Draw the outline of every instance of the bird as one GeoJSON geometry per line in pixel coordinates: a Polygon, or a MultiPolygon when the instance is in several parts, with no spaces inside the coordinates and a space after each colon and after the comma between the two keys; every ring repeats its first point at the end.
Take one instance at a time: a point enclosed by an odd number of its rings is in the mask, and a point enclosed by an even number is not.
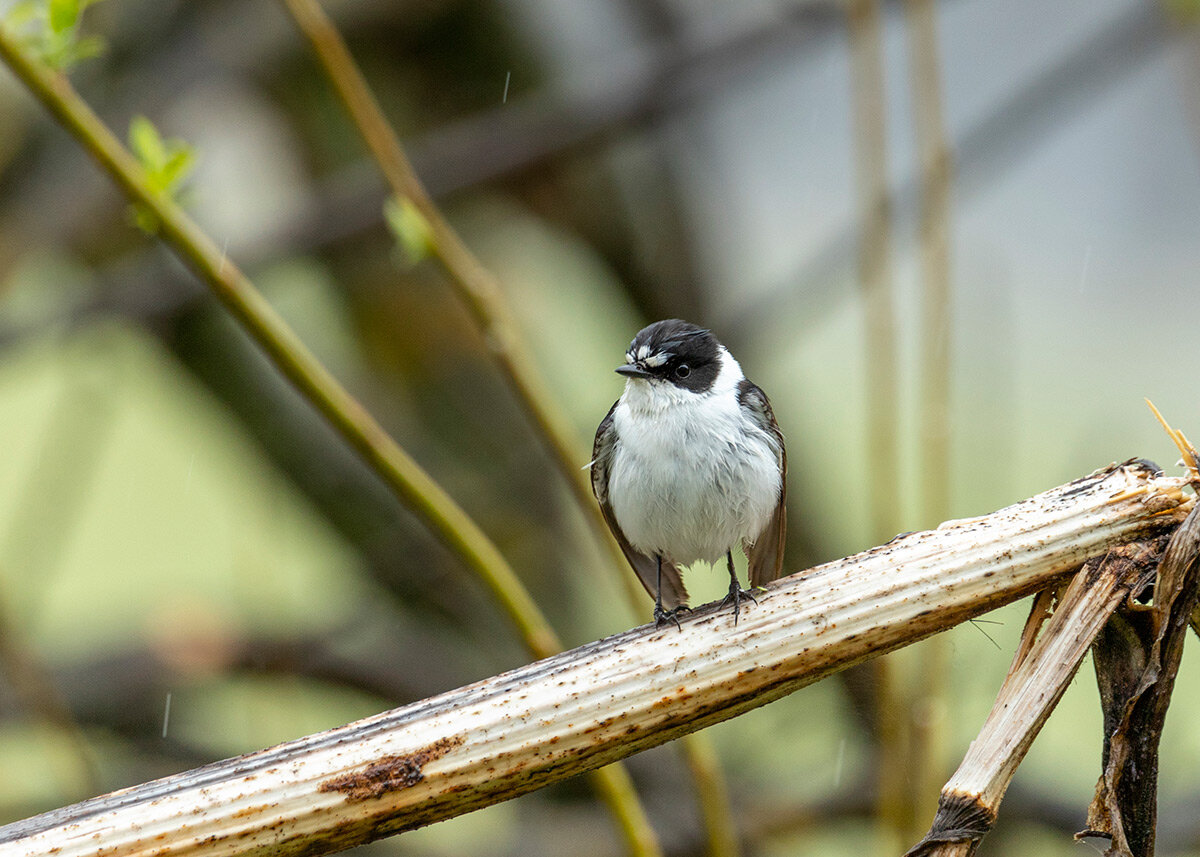
{"type": "Polygon", "coordinates": [[[709,330],[679,319],[664,319],[637,332],[615,372],[625,377],[625,389],[597,428],[590,465],[591,485],[605,520],[628,562],[655,602],[653,617],[657,627],[672,621],[680,628],[678,614],[690,609],[680,570],[700,559],[713,565],[725,557],[730,577],[729,591],[721,606],[732,603],[736,625],[743,598],[758,603],[751,591],[742,590],[734,567],[732,549],[739,545],[748,557],[750,588],[760,587],[780,576],[786,528],[786,453],[784,440],[766,393],[745,376],[739,363],[709,330]]]}

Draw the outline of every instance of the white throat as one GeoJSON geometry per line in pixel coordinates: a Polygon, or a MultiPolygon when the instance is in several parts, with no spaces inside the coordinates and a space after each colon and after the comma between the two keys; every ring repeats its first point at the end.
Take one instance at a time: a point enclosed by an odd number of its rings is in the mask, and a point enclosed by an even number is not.
{"type": "Polygon", "coordinates": [[[700,559],[713,563],[732,548],[753,542],[766,527],[780,496],[782,481],[775,442],[744,412],[740,404],[738,386],[745,377],[738,363],[723,346],[719,353],[720,369],[710,389],[698,393],[662,380],[630,378],[612,416],[617,438],[610,472],[609,497],[617,521],[632,546],[648,556],[662,555],[683,566],[700,559]]]}

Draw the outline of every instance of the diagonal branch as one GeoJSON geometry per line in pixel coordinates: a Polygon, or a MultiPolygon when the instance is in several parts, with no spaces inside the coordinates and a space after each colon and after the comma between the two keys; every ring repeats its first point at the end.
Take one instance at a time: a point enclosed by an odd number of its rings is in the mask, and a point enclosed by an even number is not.
{"type": "Polygon", "coordinates": [[[10,31],[0,25],[0,58],[99,164],[130,199],[150,210],[159,222],[160,236],[247,330],[278,369],[336,429],[408,508],[418,515],[434,535],[469,566],[482,579],[518,627],[534,656],[545,656],[561,648],[552,630],[497,547],[452,498],[393,440],[379,424],[324,367],[257,290],[252,282],[172,199],[148,186],[144,170],[73,88],[67,78],[38,62],[10,31]]]}
{"type": "Polygon", "coordinates": [[[911,643],[1049,585],[1118,544],[1175,528],[1195,502],[1181,492],[1187,480],[1166,477],[1144,461],[1115,465],[984,517],[950,523],[776,582],[736,626],[725,610],[699,610],[676,628],[641,627],[433,698],[324,733],[139,786],[0,828],[0,852],[4,857],[190,854],[197,857],[269,852],[275,855],[327,853],[468,812],[604,765],[761,706],[847,666],[911,643]]]}

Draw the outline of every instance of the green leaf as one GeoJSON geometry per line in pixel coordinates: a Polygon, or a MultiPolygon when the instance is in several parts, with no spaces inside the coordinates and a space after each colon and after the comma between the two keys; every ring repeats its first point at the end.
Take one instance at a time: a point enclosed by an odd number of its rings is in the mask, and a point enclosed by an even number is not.
{"type": "Polygon", "coordinates": [[[82,13],[86,8],[101,0],[18,0],[0,20],[0,24],[17,35],[22,44],[48,66],[59,71],[65,71],[78,62],[101,53],[106,43],[99,37],[80,38],[79,32],[82,13]]]}
{"type": "Polygon", "coordinates": [[[150,120],[138,114],[131,119],[129,134],[130,147],[148,173],[155,174],[160,172],[167,159],[166,147],[159,132],[150,120]]]}
{"type": "Polygon", "coordinates": [[[196,160],[195,151],[189,146],[181,141],[173,140],[171,150],[161,171],[167,189],[172,189],[185,180],[194,168],[196,160]]]}
{"type": "Polygon", "coordinates": [[[81,10],[79,4],[79,0],[49,0],[48,4],[49,18],[49,25],[52,32],[57,33],[64,33],[74,28],[78,21],[81,10]]]}
{"type": "Polygon", "coordinates": [[[72,32],[57,33],[47,30],[41,36],[40,50],[44,62],[52,68],[62,71],[69,68],[74,47],[74,38],[72,32]]]}
{"type": "Polygon", "coordinates": [[[432,232],[427,219],[410,199],[406,197],[400,198],[392,197],[385,202],[384,211],[386,221],[398,244],[406,263],[413,264],[426,258],[434,252],[435,248],[432,232]]]}
{"type": "MultiPolygon", "coordinates": [[[[130,148],[144,171],[146,186],[154,193],[174,197],[177,189],[194,168],[197,158],[195,151],[187,142],[177,138],[164,139],[152,122],[144,116],[139,115],[130,120],[129,141],[130,148]]],[[[150,209],[143,205],[135,204],[131,206],[131,216],[138,228],[151,235],[156,234],[160,226],[159,220],[150,209]]]]}

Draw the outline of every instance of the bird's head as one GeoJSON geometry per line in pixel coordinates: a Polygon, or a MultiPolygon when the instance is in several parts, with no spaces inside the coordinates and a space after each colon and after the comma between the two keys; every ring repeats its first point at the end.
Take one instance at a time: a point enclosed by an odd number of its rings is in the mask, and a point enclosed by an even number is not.
{"type": "Polygon", "coordinates": [[[678,319],[668,319],[653,323],[640,331],[634,338],[625,355],[625,363],[614,370],[628,379],[653,385],[668,384],[698,393],[710,390],[721,369],[723,347],[710,331],[678,319]]]}

